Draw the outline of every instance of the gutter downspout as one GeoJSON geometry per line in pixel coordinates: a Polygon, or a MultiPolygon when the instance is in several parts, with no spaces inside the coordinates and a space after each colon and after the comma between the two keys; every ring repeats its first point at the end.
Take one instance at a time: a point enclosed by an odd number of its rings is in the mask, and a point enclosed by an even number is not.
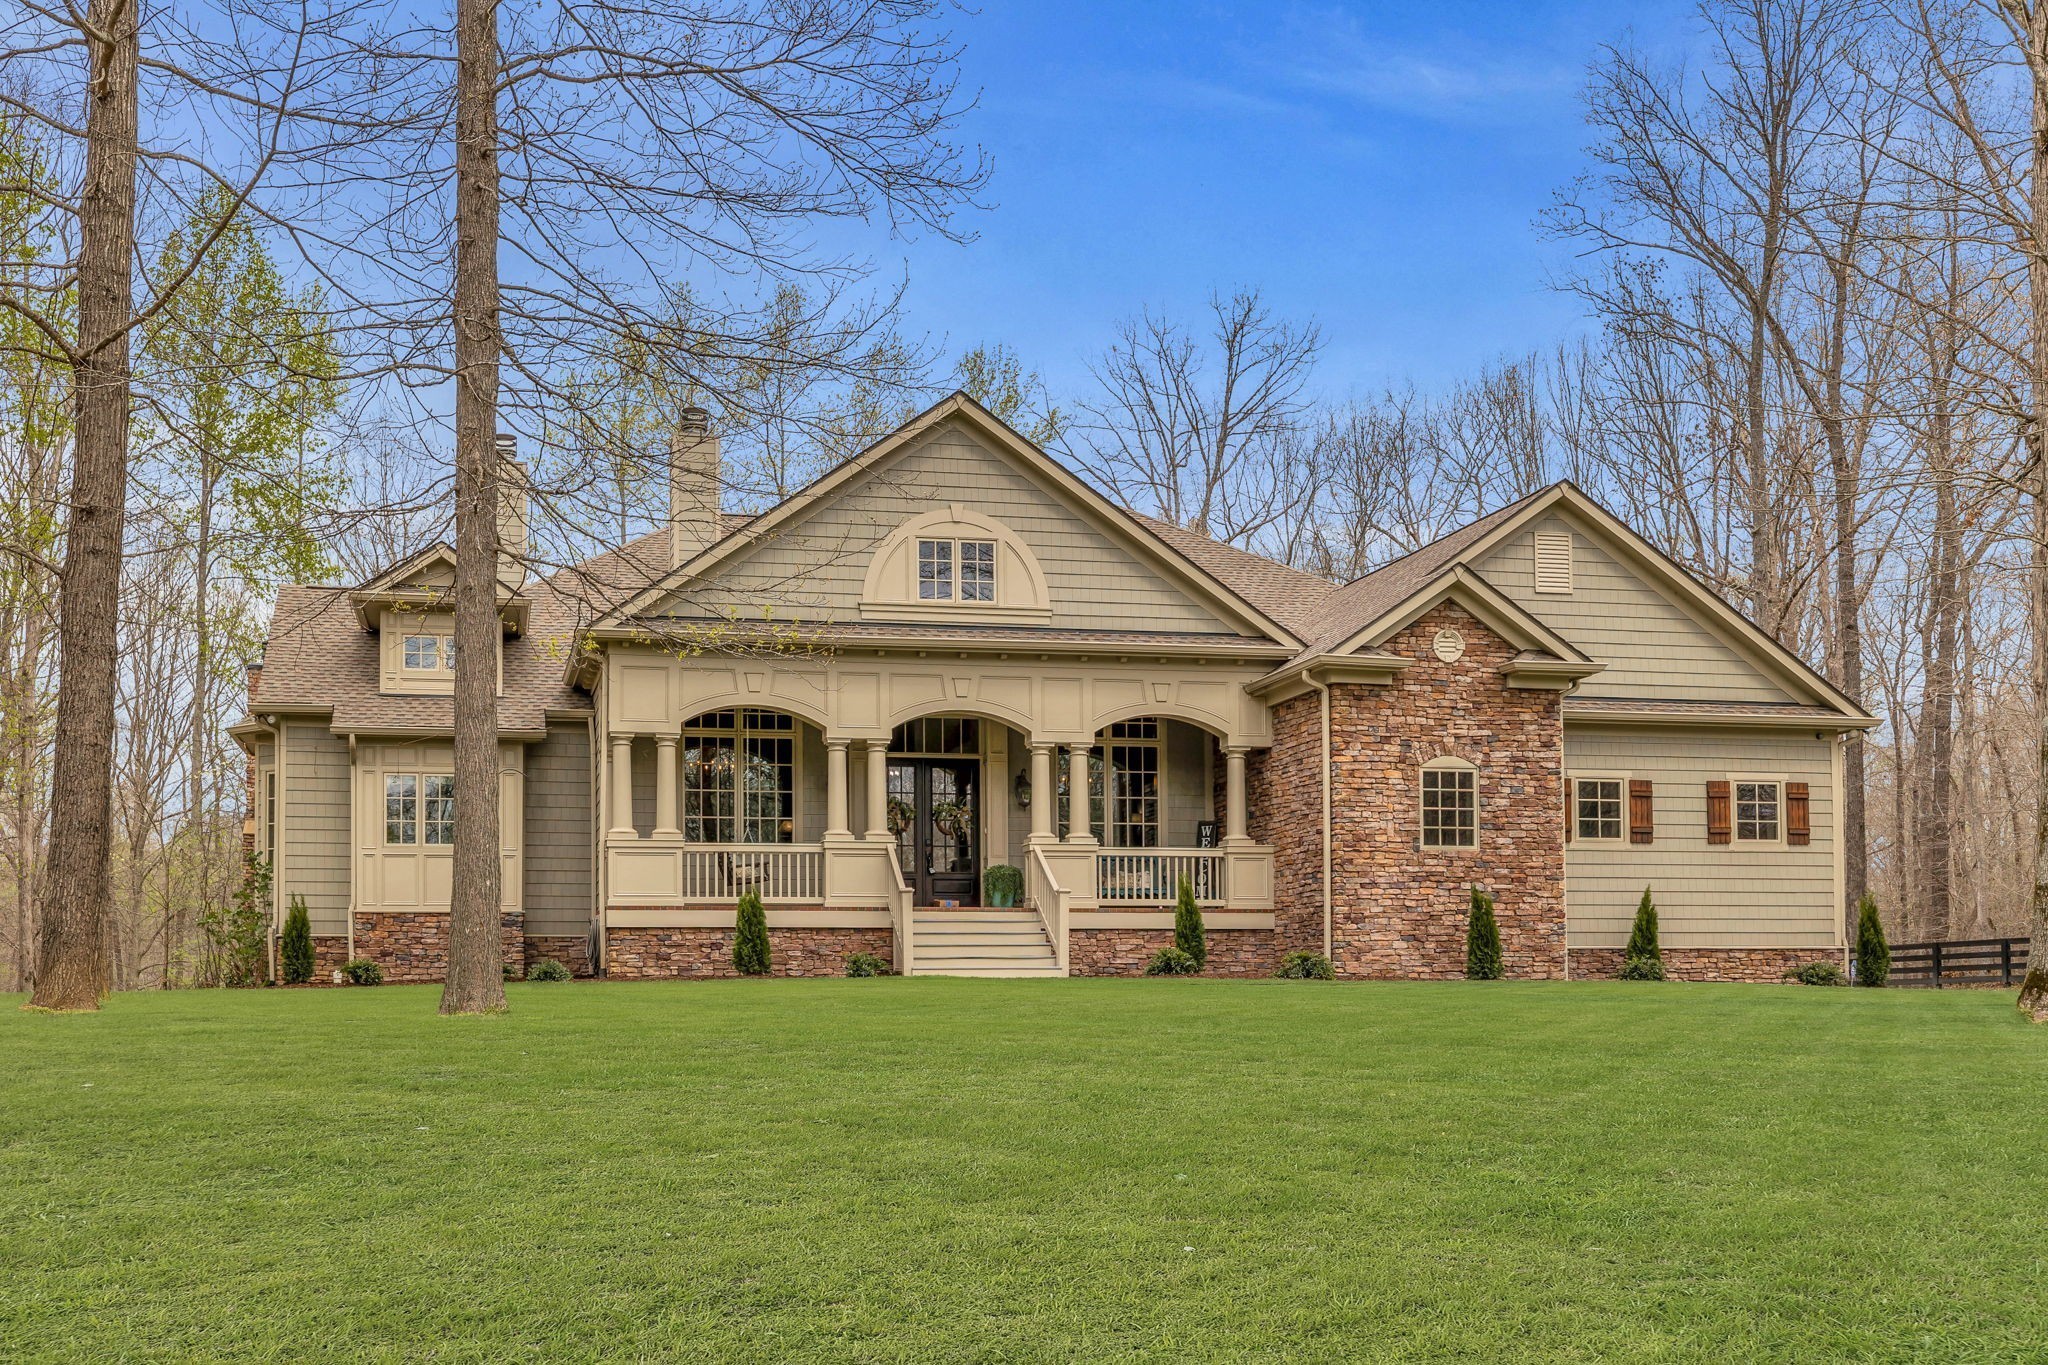
{"type": "MultiPolygon", "coordinates": [[[[286,843],[288,796],[286,753],[286,723],[282,716],[274,714],[268,719],[274,730],[275,769],[277,778],[277,846],[270,850],[270,867],[272,879],[268,932],[266,936],[266,968],[269,982],[274,984],[278,977],[278,937],[281,930],[279,907],[282,883],[283,854],[286,843]]],[[[350,855],[353,861],[355,851],[351,848],[350,855]]]]}
{"type": "Polygon", "coordinates": [[[1321,811],[1323,956],[1334,964],[1333,949],[1333,901],[1332,882],[1333,836],[1331,824],[1333,807],[1332,794],[1331,696],[1328,685],[1317,679],[1307,670],[1301,675],[1320,695],[1321,760],[1321,811]]]}
{"type": "Polygon", "coordinates": [[[355,919],[359,893],[358,881],[362,860],[359,849],[359,807],[363,798],[360,788],[357,734],[352,730],[348,736],[349,779],[348,783],[349,807],[348,831],[350,858],[347,934],[347,961],[356,959],[355,919]]]}

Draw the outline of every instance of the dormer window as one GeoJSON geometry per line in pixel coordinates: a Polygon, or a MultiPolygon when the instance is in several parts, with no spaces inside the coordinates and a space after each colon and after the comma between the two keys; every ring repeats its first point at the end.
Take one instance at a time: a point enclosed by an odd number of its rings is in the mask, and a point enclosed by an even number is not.
{"type": "Polygon", "coordinates": [[[991,540],[963,540],[919,539],[918,544],[918,594],[921,601],[995,602],[996,598],[996,543],[991,540]]]}
{"type": "Polygon", "coordinates": [[[402,641],[402,667],[409,671],[423,672],[452,671],[454,666],[455,644],[453,635],[425,634],[406,634],[402,641]]]}

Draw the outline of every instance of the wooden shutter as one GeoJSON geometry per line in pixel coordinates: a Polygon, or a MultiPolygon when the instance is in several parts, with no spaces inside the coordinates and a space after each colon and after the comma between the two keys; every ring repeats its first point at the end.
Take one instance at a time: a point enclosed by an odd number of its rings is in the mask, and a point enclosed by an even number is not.
{"type": "Polygon", "coordinates": [[[1811,845],[1810,787],[1806,782],[1788,782],[1785,786],[1785,819],[1788,845],[1799,846],[1811,845]]]}
{"type": "Polygon", "coordinates": [[[1564,797],[1564,843],[1569,844],[1573,841],[1576,822],[1576,781],[1568,777],[1563,783],[1564,797]]]}
{"type": "Polygon", "coordinates": [[[1732,834],[1730,788],[1729,781],[1719,780],[1706,783],[1707,803],[1707,841],[1709,845],[1726,845],[1730,843],[1732,834]]]}
{"type": "Polygon", "coordinates": [[[1653,791],[1652,781],[1645,779],[1631,779],[1628,783],[1628,806],[1629,840],[1631,844],[1648,845],[1654,842],[1653,791]]]}

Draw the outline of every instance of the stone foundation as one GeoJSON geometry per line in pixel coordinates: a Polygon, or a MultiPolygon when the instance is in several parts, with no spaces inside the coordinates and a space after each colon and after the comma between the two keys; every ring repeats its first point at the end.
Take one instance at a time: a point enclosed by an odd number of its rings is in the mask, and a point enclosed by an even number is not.
{"type": "MultiPolygon", "coordinates": [[[[379,964],[386,984],[440,982],[446,977],[449,914],[444,911],[423,912],[358,912],[355,916],[356,955],[379,964]]],[[[522,912],[508,911],[501,914],[503,961],[523,972],[526,959],[522,912]]]]}
{"type": "MultiPolygon", "coordinates": [[[[1138,976],[1157,951],[1174,944],[1174,930],[1166,929],[1099,929],[1071,930],[1069,936],[1069,969],[1072,976],[1138,976]]],[[[1271,977],[1277,969],[1279,960],[1274,931],[1258,929],[1210,929],[1208,933],[1208,962],[1203,975],[1213,977],[1271,977]]]]}
{"type": "MultiPolygon", "coordinates": [[[[1840,949],[1735,949],[1666,949],[1661,953],[1668,980],[1712,982],[1784,983],[1784,973],[1815,961],[1827,961],[1841,967],[1843,954],[1840,949]]],[[[1618,978],[1625,956],[1623,949],[1573,949],[1570,954],[1571,978],[1578,980],[1612,980],[1618,978]]]]}
{"type": "MultiPolygon", "coordinates": [[[[732,959],[734,928],[614,928],[607,930],[603,969],[608,979],[737,978],[732,959]]],[[[771,975],[782,977],[843,977],[847,958],[856,953],[869,953],[887,963],[893,961],[893,935],[888,928],[770,928],[771,975]]]]}
{"type": "Polygon", "coordinates": [[[523,941],[523,965],[521,974],[540,961],[551,959],[567,966],[575,977],[584,978],[594,975],[591,961],[589,936],[580,935],[526,935],[523,941]]]}
{"type": "MultiPolygon", "coordinates": [[[[313,935],[314,969],[310,984],[319,985],[331,984],[334,972],[342,967],[349,958],[347,935],[313,935]]],[[[280,982],[282,980],[282,941],[277,944],[280,982]]]]}

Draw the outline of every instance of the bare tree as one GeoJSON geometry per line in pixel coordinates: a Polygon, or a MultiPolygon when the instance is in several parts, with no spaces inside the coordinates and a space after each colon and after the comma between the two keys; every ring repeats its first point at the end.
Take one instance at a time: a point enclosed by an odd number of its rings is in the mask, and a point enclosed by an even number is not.
{"type": "Polygon", "coordinates": [[[1203,335],[1149,311],[1118,326],[1116,340],[1090,369],[1099,390],[1076,404],[1077,416],[1065,439],[1074,459],[1125,505],[1225,541],[1251,542],[1306,508],[1317,482],[1314,469],[1303,469],[1289,435],[1311,406],[1307,388],[1322,342],[1317,324],[1278,319],[1255,288],[1210,298],[1210,324],[1203,335]]]}

